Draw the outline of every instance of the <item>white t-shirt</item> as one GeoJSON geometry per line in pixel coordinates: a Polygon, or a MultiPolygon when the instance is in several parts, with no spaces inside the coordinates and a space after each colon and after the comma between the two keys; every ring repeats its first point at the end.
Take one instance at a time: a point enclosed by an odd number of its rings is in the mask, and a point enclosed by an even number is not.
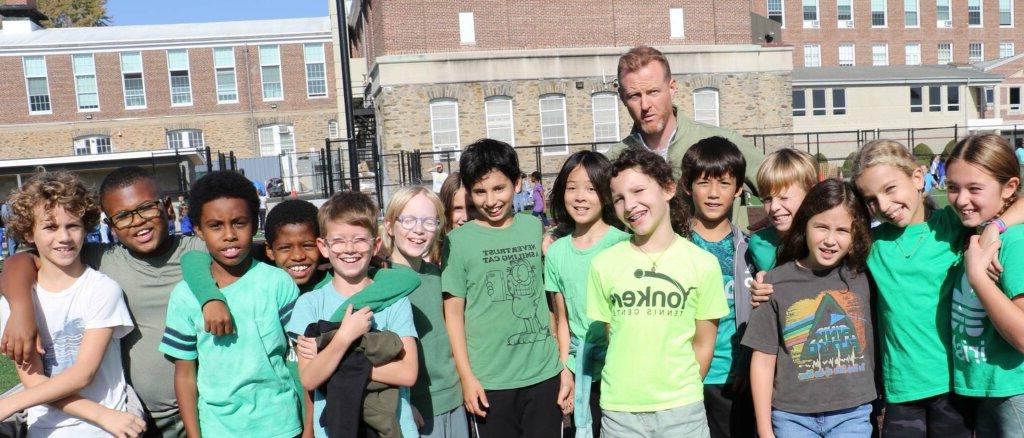
{"type": "MultiPolygon", "coordinates": [[[[36,315],[36,321],[45,351],[43,361],[45,374],[52,377],[62,372],[75,363],[86,329],[113,328],[113,334],[99,367],[91,383],[77,394],[112,409],[127,411],[128,389],[122,366],[120,340],[133,329],[133,324],[120,287],[114,280],[90,268],[86,268],[85,272],[66,290],[55,292],[46,291],[36,284],[33,298],[36,315]]],[[[26,410],[30,437],[109,437],[108,433],[92,424],[45,405],[39,405],[26,410]]],[[[0,301],[0,334],[10,316],[10,307],[5,299],[0,301]]]]}
{"type": "Polygon", "coordinates": [[[449,174],[445,172],[438,172],[434,171],[432,183],[432,188],[435,193],[440,193],[442,187],[444,182],[449,176],[449,174]]]}

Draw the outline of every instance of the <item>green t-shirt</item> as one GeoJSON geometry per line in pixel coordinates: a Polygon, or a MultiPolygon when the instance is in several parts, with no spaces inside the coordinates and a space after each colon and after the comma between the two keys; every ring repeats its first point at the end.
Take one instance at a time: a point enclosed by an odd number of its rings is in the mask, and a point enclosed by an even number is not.
{"type": "Polygon", "coordinates": [[[449,233],[442,279],[442,291],[465,300],[465,333],[469,359],[473,373],[485,389],[494,390],[521,388],[535,384],[557,375],[563,369],[558,359],[557,345],[550,329],[550,316],[543,288],[543,267],[541,255],[542,226],[538,218],[518,213],[509,227],[497,229],[482,225],[474,220],[449,233]]]}
{"type": "Polygon", "coordinates": [[[709,242],[703,239],[698,233],[694,232],[691,237],[694,244],[715,256],[722,274],[725,295],[728,307],[728,314],[720,319],[717,331],[714,354],[704,381],[705,384],[725,384],[735,378],[731,374],[733,363],[733,352],[738,350],[740,340],[737,334],[734,291],[734,268],[735,248],[732,232],[718,242],[709,242]]]}
{"type": "Polygon", "coordinates": [[[200,427],[204,436],[232,436],[293,437],[301,432],[298,397],[285,362],[288,346],[284,328],[291,314],[299,290],[289,275],[280,269],[253,260],[257,265],[235,282],[222,289],[235,324],[236,334],[217,337],[205,331],[202,311],[197,300],[184,282],[179,283],[172,292],[167,308],[166,327],[159,350],[175,359],[198,361],[198,406],[200,427]]]}
{"type": "Polygon", "coordinates": [[[588,317],[609,324],[609,345],[605,366],[602,373],[600,406],[606,410],[628,412],[650,412],[671,409],[703,400],[703,386],[692,344],[697,320],[716,320],[728,314],[721,273],[715,257],[679,236],[663,254],[645,254],[634,248],[629,241],[620,242],[597,255],[592,262],[588,277],[588,317]],[[655,271],[651,271],[651,258],[662,260],[655,271]]]}
{"type": "Polygon", "coordinates": [[[762,271],[766,272],[775,267],[777,252],[780,242],[780,236],[774,227],[770,227],[759,230],[751,235],[748,244],[748,249],[752,257],[754,264],[759,272],[762,271]]]}
{"type": "Polygon", "coordinates": [[[868,266],[878,288],[877,324],[884,384],[888,401],[898,403],[912,401],[949,392],[952,388],[952,360],[950,315],[953,284],[959,280],[959,264],[962,257],[962,244],[965,230],[954,210],[948,207],[934,212],[925,222],[902,228],[885,222],[873,230],[874,240],[868,259],[868,266]]]}
{"type": "MultiPolygon", "coordinates": [[[[461,384],[457,374],[447,330],[444,321],[441,286],[441,270],[432,263],[422,262],[418,273],[421,283],[408,297],[413,309],[413,320],[418,335],[419,377],[412,388],[411,401],[423,417],[427,418],[453,410],[462,404],[461,384]]],[[[402,269],[400,265],[394,265],[396,269],[402,269]]]]}
{"type": "MultiPolygon", "coordinates": [[[[1024,355],[1008,343],[999,333],[987,316],[987,312],[968,282],[965,272],[953,290],[952,307],[952,329],[954,373],[954,389],[957,394],[980,397],[1006,397],[1024,394],[1024,355]]],[[[1002,243],[999,257],[1004,269],[1000,281],[1000,288],[1011,300],[1024,293],[1024,263],[1019,262],[1024,258],[1024,225],[1016,225],[1009,228],[1001,237],[1002,243]]]]}
{"type": "MultiPolygon", "coordinates": [[[[546,290],[555,293],[561,293],[565,301],[570,331],[573,337],[581,338],[595,345],[607,346],[607,339],[604,324],[596,323],[586,315],[587,305],[587,277],[592,259],[604,249],[629,238],[629,234],[614,227],[610,227],[601,239],[588,248],[580,249],[573,245],[571,235],[560,238],[550,245],[546,254],[544,278],[546,290]]],[[[575,354],[570,354],[566,366],[575,373],[576,361],[575,354]]],[[[603,365],[602,361],[596,361],[593,368],[595,380],[599,377],[603,365]]]]}

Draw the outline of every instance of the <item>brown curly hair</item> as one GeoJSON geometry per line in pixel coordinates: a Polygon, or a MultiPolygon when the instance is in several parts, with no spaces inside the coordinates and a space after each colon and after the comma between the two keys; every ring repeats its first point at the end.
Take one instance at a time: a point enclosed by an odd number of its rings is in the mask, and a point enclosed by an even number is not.
{"type": "Polygon", "coordinates": [[[19,189],[13,191],[9,201],[12,214],[8,227],[18,241],[27,242],[33,231],[35,218],[34,214],[36,206],[42,206],[45,211],[50,212],[58,205],[62,207],[72,216],[80,217],[87,232],[95,228],[99,221],[100,211],[98,204],[90,191],[80,179],[73,173],[61,170],[52,172],[44,171],[33,176],[19,189]]]}
{"type": "MultiPolygon", "coordinates": [[[[610,178],[613,178],[626,169],[635,169],[653,179],[663,189],[667,189],[676,182],[673,177],[671,167],[660,155],[647,150],[631,147],[626,149],[611,163],[610,178]]],[[[669,203],[669,215],[673,232],[685,238],[690,238],[691,229],[690,225],[691,217],[688,204],[682,197],[677,186],[677,191],[669,203]]]]}
{"type": "Polygon", "coordinates": [[[807,224],[813,216],[827,211],[840,205],[852,216],[852,238],[850,250],[845,258],[845,264],[855,275],[867,270],[866,261],[869,254],[872,241],[869,225],[870,217],[866,206],[851,184],[832,177],[823,181],[812,187],[794,217],[791,229],[783,239],[778,250],[778,265],[808,257],[810,251],[806,242],[807,224]]]}

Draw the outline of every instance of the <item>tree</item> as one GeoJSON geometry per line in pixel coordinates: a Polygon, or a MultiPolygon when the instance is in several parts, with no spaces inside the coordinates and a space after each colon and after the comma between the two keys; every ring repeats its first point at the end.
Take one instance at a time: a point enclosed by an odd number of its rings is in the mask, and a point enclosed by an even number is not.
{"type": "Polygon", "coordinates": [[[38,0],[37,8],[49,18],[40,24],[49,28],[106,26],[111,18],[106,13],[106,0],[38,0]]]}

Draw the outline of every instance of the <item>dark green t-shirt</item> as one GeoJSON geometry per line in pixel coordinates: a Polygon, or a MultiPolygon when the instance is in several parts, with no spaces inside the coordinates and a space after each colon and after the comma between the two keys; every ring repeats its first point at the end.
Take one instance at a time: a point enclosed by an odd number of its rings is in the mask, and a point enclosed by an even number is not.
{"type": "Polygon", "coordinates": [[[773,226],[759,230],[751,235],[748,244],[748,250],[751,254],[754,263],[758,271],[762,271],[766,272],[775,267],[777,252],[781,237],[773,226]]]}
{"type": "Polygon", "coordinates": [[[423,261],[418,273],[421,283],[408,297],[412,306],[414,323],[418,334],[419,377],[412,389],[411,402],[425,418],[448,412],[462,404],[461,384],[457,374],[447,330],[444,321],[441,286],[441,270],[435,265],[423,261]]]}

